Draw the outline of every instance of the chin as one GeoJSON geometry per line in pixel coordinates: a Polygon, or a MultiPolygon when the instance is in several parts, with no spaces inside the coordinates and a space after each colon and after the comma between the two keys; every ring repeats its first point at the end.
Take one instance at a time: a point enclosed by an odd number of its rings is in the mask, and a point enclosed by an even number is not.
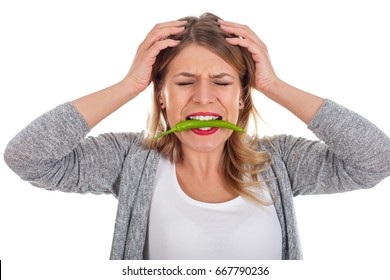
{"type": "Polygon", "coordinates": [[[218,145],[195,145],[190,147],[191,149],[199,153],[209,153],[214,152],[222,146],[218,145]]]}
{"type": "Polygon", "coordinates": [[[218,151],[223,150],[223,148],[227,140],[227,139],[214,139],[206,137],[201,137],[204,139],[182,139],[185,141],[182,141],[182,145],[186,147],[186,148],[199,153],[209,153],[218,151]]]}

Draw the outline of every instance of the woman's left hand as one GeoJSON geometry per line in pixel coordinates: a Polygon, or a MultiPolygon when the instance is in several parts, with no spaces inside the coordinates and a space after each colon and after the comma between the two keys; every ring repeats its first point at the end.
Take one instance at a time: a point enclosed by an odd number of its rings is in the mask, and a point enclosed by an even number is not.
{"type": "Polygon", "coordinates": [[[231,34],[238,36],[234,38],[225,38],[229,43],[233,45],[238,45],[247,49],[251,53],[256,65],[255,80],[255,86],[257,90],[265,94],[272,92],[272,88],[279,80],[272,66],[266,45],[259,38],[248,26],[226,21],[219,20],[220,28],[224,31],[231,34]]]}
{"type": "Polygon", "coordinates": [[[325,100],[320,97],[291,86],[278,78],[272,66],[266,46],[254,32],[247,26],[231,22],[228,22],[220,20],[219,22],[221,30],[239,37],[233,38],[229,38],[225,39],[231,44],[240,46],[246,48],[252,55],[252,57],[256,65],[255,76],[255,88],[277,103],[289,110],[305,123],[309,124],[325,100]]]}

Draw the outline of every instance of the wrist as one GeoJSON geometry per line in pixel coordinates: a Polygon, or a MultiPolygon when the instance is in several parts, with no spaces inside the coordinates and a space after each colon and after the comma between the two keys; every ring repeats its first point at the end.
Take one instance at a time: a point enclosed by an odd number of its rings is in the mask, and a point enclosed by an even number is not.
{"type": "Polygon", "coordinates": [[[117,84],[123,89],[123,90],[130,99],[131,99],[138,95],[142,90],[141,90],[137,87],[135,82],[133,81],[131,77],[126,77],[117,84]]]}
{"type": "Polygon", "coordinates": [[[278,78],[276,78],[274,79],[263,83],[263,86],[258,90],[261,92],[266,96],[271,99],[273,100],[278,99],[278,95],[279,96],[285,92],[287,87],[289,86],[288,84],[278,78]]]}

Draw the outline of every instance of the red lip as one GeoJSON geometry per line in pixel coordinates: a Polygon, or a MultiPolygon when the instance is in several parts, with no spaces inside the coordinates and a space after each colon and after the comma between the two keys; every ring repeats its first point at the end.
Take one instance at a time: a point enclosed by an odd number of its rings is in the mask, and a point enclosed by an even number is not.
{"type": "Polygon", "coordinates": [[[214,127],[208,130],[195,129],[191,129],[191,131],[198,135],[203,136],[205,136],[213,134],[219,129],[218,127],[214,127]]]}
{"type": "MultiPolygon", "coordinates": [[[[205,136],[213,134],[217,132],[219,128],[215,127],[212,128],[208,130],[194,129],[191,130],[191,131],[196,134],[200,136],[205,136]]],[[[216,113],[212,112],[195,112],[197,113],[193,113],[187,116],[187,120],[191,118],[189,117],[202,116],[211,116],[219,118],[217,119],[222,119],[222,116],[216,113]]]]}

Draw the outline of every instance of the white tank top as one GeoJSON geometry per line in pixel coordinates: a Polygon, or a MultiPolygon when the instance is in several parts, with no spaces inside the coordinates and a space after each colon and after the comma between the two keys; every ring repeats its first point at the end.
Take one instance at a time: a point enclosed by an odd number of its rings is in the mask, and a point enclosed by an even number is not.
{"type": "Polygon", "coordinates": [[[234,260],[245,259],[268,259],[281,259],[282,251],[282,237],[280,224],[274,206],[260,206],[239,197],[224,203],[206,203],[195,200],[185,194],[177,181],[175,165],[170,163],[167,159],[161,157],[156,176],[155,187],[150,210],[144,259],[159,260],[185,260],[230,259],[234,260]]]}

